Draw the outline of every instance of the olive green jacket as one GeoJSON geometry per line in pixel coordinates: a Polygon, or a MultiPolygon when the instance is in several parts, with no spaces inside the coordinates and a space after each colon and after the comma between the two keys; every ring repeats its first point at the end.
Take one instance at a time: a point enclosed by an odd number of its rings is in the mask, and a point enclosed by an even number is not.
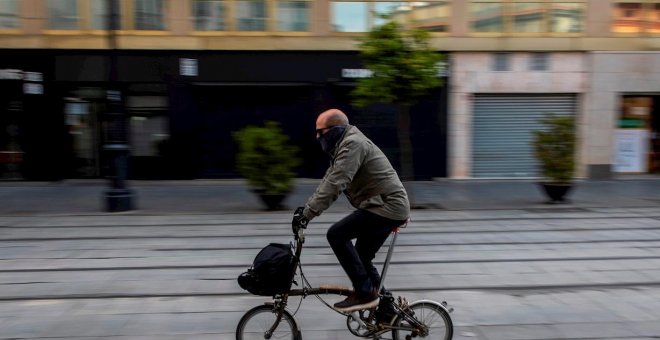
{"type": "Polygon", "coordinates": [[[383,152],[356,127],[348,125],[343,137],[337,143],[332,155],[331,164],[315,192],[306,203],[303,214],[310,220],[317,216],[330,207],[343,191],[349,201],[355,208],[364,209],[380,216],[395,220],[405,220],[409,217],[410,209],[408,197],[404,187],[396,172],[383,152]]]}

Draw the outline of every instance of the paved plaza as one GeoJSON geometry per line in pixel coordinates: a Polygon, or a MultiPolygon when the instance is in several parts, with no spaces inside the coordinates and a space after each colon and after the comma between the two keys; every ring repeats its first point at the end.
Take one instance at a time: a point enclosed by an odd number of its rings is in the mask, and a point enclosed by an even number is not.
{"type": "MultiPolygon", "coordinates": [[[[104,188],[87,184],[60,184],[0,186],[0,198],[5,199],[0,224],[0,339],[233,339],[236,325],[243,312],[268,300],[242,291],[234,279],[249,266],[256,252],[269,242],[289,242],[291,211],[263,212],[240,182],[217,185],[189,184],[171,187],[148,184],[134,187],[143,201],[152,196],[161,203],[142,201],[140,210],[115,214],[99,211],[97,202],[90,199],[104,188]],[[213,213],[212,204],[222,207],[213,213]],[[32,194],[34,205],[26,204],[32,194]]],[[[447,302],[454,308],[455,339],[504,340],[597,339],[660,339],[660,207],[656,180],[639,181],[585,182],[572,195],[573,204],[547,205],[531,183],[432,182],[420,187],[417,198],[437,203],[437,209],[414,210],[411,224],[399,237],[386,284],[396,294],[412,300],[427,298],[447,302]],[[500,201],[485,204],[503,190],[500,201]],[[616,192],[623,193],[614,199],[603,197],[616,192]],[[508,183],[519,189],[504,189],[508,183]]],[[[324,231],[350,208],[342,201],[310,224],[302,260],[307,278],[313,285],[349,283],[326,242],[324,231]]],[[[329,309],[314,297],[295,299],[289,305],[303,331],[303,339],[351,339],[345,318],[329,309]]],[[[375,261],[382,264],[386,249],[382,249],[375,261]]],[[[303,191],[288,199],[302,199],[308,193],[303,191]]],[[[326,301],[334,303],[339,297],[329,296],[326,301]]],[[[313,190],[310,182],[304,190],[313,190]]]]}

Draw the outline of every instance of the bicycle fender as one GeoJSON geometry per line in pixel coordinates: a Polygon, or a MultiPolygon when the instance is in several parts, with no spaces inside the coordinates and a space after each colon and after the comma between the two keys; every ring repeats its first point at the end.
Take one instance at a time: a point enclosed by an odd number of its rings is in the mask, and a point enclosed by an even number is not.
{"type": "Polygon", "coordinates": [[[421,299],[423,300],[418,300],[413,302],[408,305],[412,305],[411,306],[415,304],[422,303],[435,305],[446,311],[449,314],[453,312],[454,308],[448,307],[447,303],[444,301],[441,303],[437,302],[433,300],[425,299],[421,299]]]}

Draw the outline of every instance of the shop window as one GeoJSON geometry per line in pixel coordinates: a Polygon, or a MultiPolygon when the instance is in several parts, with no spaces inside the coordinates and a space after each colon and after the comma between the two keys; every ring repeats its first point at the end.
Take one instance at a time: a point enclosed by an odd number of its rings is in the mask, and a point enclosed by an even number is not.
{"type": "Polygon", "coordinates": [[[470,25],[472,32],[503,32],[504,30],[503,3],[480,3],[476,2],[471,4],[470,9],[470,25]]]}
{"type": "Polygon", "coordinates": [[[412,10],[412,18],[411,18],[413,27],[426,29],[431,32],[449,32],[449,24],[451,13],[451,7],[449,3],[445,1],[428,1],[424,2],[411,2],[412,10]]]}
{"type": "Polygon", "coordinates": [[[163,30],[165,26],[164,23],[164,17],[165,9],[163,0],[136,0],[134,4],[134,28],[137,30],[163,30]]]}
{"type": "Polygon", "coordinates": [[[545,31],[544,26],[544,3],[511,3],[511,10],[509,13],[513,26],[513,32],[520,33],[537,33],[545,31]]]}
{"type": "Polygon", "coordinates": [[[99,148],[100,138],[97,123],[98,104],[94,104],[77,98],[67,98],[68,102],[65,105],[65,124],[69,133],[69,137],[73,159],[72,168],[76,177],[94,177],[100,175],[99,152],[99,148]]]}
{"type": "Polygon", "coordinates": [[[18,28],[18,0],[5,0],[0,2],[0,29],[13,28],[18,28]]]}
{"type": "Polygon", "coordinates": [[[539,53],[532,53],[530,57],[530,63],[529,67],[530,71],[545,71],[549,70],[549,53],[541,52],[537,52],[539,53]]]}
{"type": "Polygon", "coordinates": [[[168,120],[166,116],[132,116],[130,125],[131,129],[131,136],[132,146],[131,155],[137,157],[151,157],[162,156],[162,144],[169,138],[168,129],[168,120]]]}
{"type": "Polygon", "coordinates": [[[79,29],[78,2],[77,0],[48,0],[48,28],[56,30],[75,30],[79,29]]]}
{"type": "Polygon", "coordinates": [[[616,172],[625,172],[638,173],[655,172],[660,171],[660,143],[658,143],[657,134],[658,123],[656,114],[658,111],[656,107],[658,97],[630,95],[631,96],[623,96],[622,101],[621,111],[615,136],[615,163],[614,167],[616,172]]]}
{"type": "Polygon", "coordinates": [[[226,30],[226,26],[227,1],[211,0],[197,0],[193,2],[193,10],[194,27],[196,31],[221,31],[226,30]]]}
{"type": "Polygon", "coordinates": [[[266,24],[267,16],[266,1],[248,0],[240,0],[236,2],[236,9],[237,31],[266,31],[266,24]]]}
{"type": "Polygon", "coordinates": [[[309,31],[310,1],[277,1],[277,31],[287,31],[300,32],[309,31]]]}
{"type": "Polygon", "coordinates": [[[167,114],[168,102],[167,97],[157,96],[128,96],[126,105],[131,117],[130,122],[130,137],[132,148],[131,155],[135,157],[151,157],[160,156],[162,152],[162,143],[169,138],[169,130],[167,114]]]}
{"type": "Polygon", "coordinates": [[[6,100],[0,99],[0,111],[3,113],[0,116],[0,179],[10,179],[14,180],[23,178],[21,171],[21,166],[24,159],[24,153],[22,143],[25,139],[22,133],[22,125],[20,117],[22,116],[22,102],[18,100],[6,100]]]}
{"type": "Polygon", "coordinates": [[[551,19],[550,26],[551,32],[564,33],[577,33],[583,31],[583,19],[584,4],[580,3],[553,3],[551,6],[551,19]]]}
{"type": "Polygon", "coordinates": [[[637,33],[642,31],[643,21],[642,3],[615,3],[613,11],[613,24],[612,31],[619,33],[637,33]]]}

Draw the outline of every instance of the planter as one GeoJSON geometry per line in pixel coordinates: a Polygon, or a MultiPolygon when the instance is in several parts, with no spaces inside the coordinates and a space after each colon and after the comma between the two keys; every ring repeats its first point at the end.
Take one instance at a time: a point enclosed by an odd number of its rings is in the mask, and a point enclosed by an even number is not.
{"type": "Polygon", "coordinates": [[[568,193],[573,187],[573,183],[560,183],[546,182],[542,182],[538,184],[543,188],[544,193],[551,199],[548,203],[567,203],[567,200],[565,198],[568,193]]]}
{"type": "Polygon", "coordinates": [[[285,210],[286,206],[282,203],[285,199],[289,193],[271,194],[267,194],[260,190],[253,190],[259,197],[269,211],[280,210],[285,210]]]}

